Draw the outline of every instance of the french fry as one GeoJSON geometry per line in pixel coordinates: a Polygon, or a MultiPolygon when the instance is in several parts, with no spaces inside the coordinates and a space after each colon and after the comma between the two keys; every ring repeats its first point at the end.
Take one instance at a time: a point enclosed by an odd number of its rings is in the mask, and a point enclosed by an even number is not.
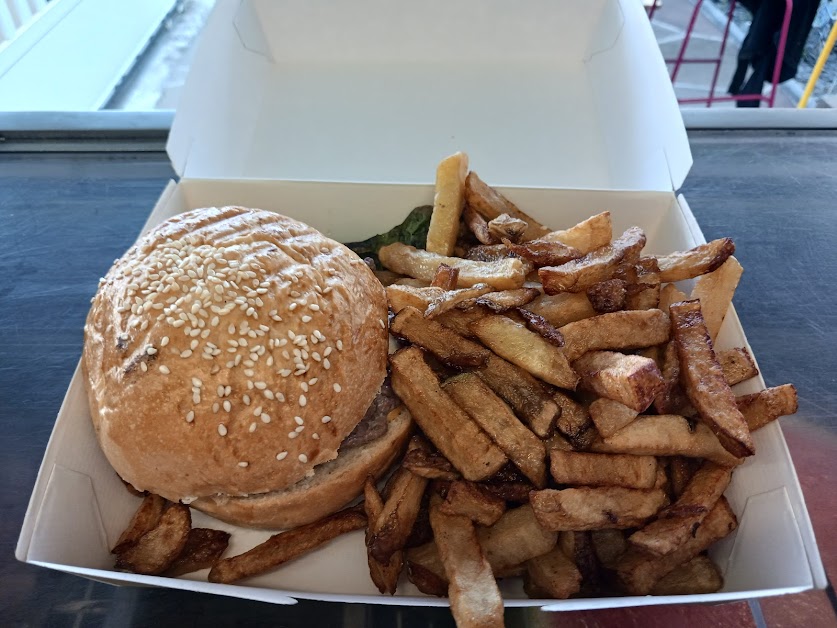
{"type": "Polygon", "coordinates": [[[543,283],[544,291],[548,294],[556,294],[562,292],[581,292],[595,284],[611,278],[618,267],[625,260],[633,263],[638,260],[640,252],[646,243],[646,237],[642,230],[636,227],[631,227],[611,243],[593,251],[580,258],[568,262],[559,266],[547,266],[539,269],[538,273],[543,283]]]}
{"type": "Polygon", "coordinates": [[[465,410],[471,417],[493,440],[508,457],[538,488],[546,485],[545,444],[534,434],[515,416],[510,408],[474,373],[465,373],[445,381],[443,388],[459,406],[465,410]]]}
{"type": "Polygon", "coordinates": [[[189,531],[187,540],[182,551],[164,573],[166,577],[176,577],[204,569],[211,568],[220,558],[228,546],[231,535],[227,532],[219,530],[203,528],[194,528],[189,531]]]}
{"type": "Polygon", "coordinates": [[[410,445],[402,461],[402,466],[417,475],[429,479],[446,480],[450,481],[460,479],[460,475],[449,461],[437,451],[433,450],[427,441],[419,435],[414,435],[411,439],[410,445]]]}
{"type": "Polygon", "coordinates": [[[440,597],[447,597],[448,583],[444,568],[438,553],[438,549],[435,543],[432,541],[424,545],[406,551],[406,562],[408,579],[423,593],[440,597]]]}
{"type": "Polygon", "coordinates": [[[389,308],[393,311],[397,313],[406,307],[411,307],[424,312],[433,300],[444,296],[445,291],[437,287],[418,287],[405,285],[396,283],[386,287],[386,290],[389,308]]]}
{"type": "Polygon", "coordinates": [[[465,195],[464,191],[465,181],[468,171],[468,157],[466,153],[458,152],[441,161],[437,167],[434,204],[427,236],[426,247],[427,251],[443,255],[451,255],[454,249],[459,229],[459,222],[463,207],[465,195]]]}
{"type": "Polygon", "coordinates": [[[576,566],[582,577],[582,583],[581,594],[588,596],[600,595],[602,582],[600,566],[592,541],[591,531],[563,531],[559,533],[558,546],[562,551],[576,566]]]}
{"type": "Polygon", "coordinates": [[[472,627],[503,626],[503,602],[489,564],[480,546],[473,523],[466,517],[444,514],[438,504],[431,504],[430,518],[435,540],[449,583],[448,592],[452,613],[458,626],[472,627]]]}
{"type": "Polygon", "coordinates": [[[595,425],[597,430],[602,437],[608,437],[614,434],[636,419],[638,412],[619,402],[604,398],[600,398],[593,401],[589,407],[589,414],[595,425]]]}
{"type": "Polygon", "coordinates": [[[404,548],[417,517],[426,485],[428,480],[402,467],[396,470],[388,485],[389,493],[374,524],[367,545],[372,556],[383,565],[388,564],[395,553],[404,548]]]}
{"type": "Polygon", "coordinates": [[[680,383],[680,363],[676,343],[672,340],[666,344],[662,362],[661,371],[664,383],[664,387],[654,400],[654,408],[658,414],[685,414],[690,406],[689,401],[680,383]]]}
{"type": "Polygon", "coordinates": [[[665,493],[658,489],[631,489],[619,487],[584,487],[559,490],[547,489],[532,492],[530,499],[535,515],[539,523],[545,530],[560,531],[577,531],[599,529],[620,529],[641,526],[660,509],[667,499],[665,493]]]}
{"type": "Polygon", "coordinates": [[[567,599],[572,595],[579,592],[581,588],[582,576],[575,564],[561,549],[556,547],[549,552],[526,562],[526,574],[523,588],[529,597],[536,598],[567,599]]]}
{"type": "Polygon", "coordinates": [[[119,554],[134,544],[145,534],[157,526],[162,516],[166,501],[165,499],[156,494],[148,493],[144,497],[138,509],[133,516],[128,526],[122,533],[111,553],[119,554]]]}
{"type": "MultiPolygon", "coordinates": [[[[502,260],[513,257],[508,249],[502,244],[493,244],[489,245],[479,245],[471,247],[466,253],[465,259],[473,261],[484,262],[493,262],[502,260]]],[[[528,262],[523,266],[526,266],[528,275],[529,269],[528,262]]]]}
{"type": "Polygon", "coordinates": [[[506,508],[505,501],[481,489],[480,485],[464,481],[455,481],[450,484],[445,500],[439,508],[446,514],[466,516],[476,523],[482,526],[491,526],[502,516],[506,508]]]}
{"type": "Polygon", "coordinates": [[[665,386],[657,364],[649,358],[606,351],[591,351],[573,362],[573,367],[580,377],[580,387],[596,394],[621,403],[638,412],[642,412],[651,404],[655,397],[665,386]]]}
{"type": "Polygon", "coordinates": [[[683,252],[677,252],[663,256],[656,256],[660,270],[660,281],[665,282],[675,282],[693,278],[703,274],[711,272],[720,267],[735,251],[735,246],[731,238],[721,238],[683,252]]]}
{"type": "Polygon", "coordinates": [[[562,411],[556,421],[556,428],[567,440],[573,449],[580,450],[586,450],[596,440],[597,434],[594,424],[587,409],[581,404],[567,395],[559,391],[555,391],[552,397],[562,411]]]}
{"type": "Polygon", "coordinates": [[[735,291],[743,272],[743,268],[734,256],[730,256],[722,265],[713,271],[697,278],[690,298],[699,300],[701,304],[701,310],[711,339],[714,343],[730,305],[735,291]]]}
{"type": "MultiPolygon", "coordinates": [[[[473,300],[473,305],[487,308],[495,313],[501,313],[524,306],[532,301],[540,295],[540,291],[535,288],[520,288],[515,290],[497,291],[487,293],[473,300]]],[[[468,309],[472,303],[462,303],[458,307],[462,309],[468,309]]]]}
{"type": "Polygon", "coordinates": [[[242,554],[220,560],[210,570],[208,577],[209,582],[229,584],[235,582],[271,571],[285,563],[309,552],[345,533],[362,529],[367,526],[367,518],[361,507],[355,506],[343,510],[317,521],[269,537],[265,542],[242,554]]]}
{"type": "Polygon", "coordinates": [[[670,305],[677,302],[688,300],[688,296],[677,288],[674,284],[668,283],[661,287],[659,309],[668,314],[670,305]]]}
{"type": "Polygon", "coordinates": [[[578,293],[563,293],[555,295],[542,295],[524,307],[541,316],[553,325],[558,328],[573,322],[595,316],[597,313],[593,308],[586,294],[581,292],[578,293]]]}
{"type": "Polygon", "coordinates": [[[667,342],[670,336],[669,317],[663,312],[656,309],[647,310],[619,311],[586,318],[565,325],[559,328],[565,343],[564,352],[568,360],[573,361],[589,351],[602,350],[626,350],[652,346],[667,342]]]}
{"type": "Polygon", "coordinates": [[[611,570],[628,548],[628,544],[623,531],[614,529],[591,530],[591,539],[596,556],[602,565],[611,570]]]}
{"type": "Polygon", "coordinates": [[[530,331],[524,326],[503,315],[490,315],[471,324],[471,329],[483,343],[503,358],[527,371],[546,382],[562,388],[573,390],[578,382],[578,378],[561,351],[536,333],[530,331]]]}
{"type": "Polygon", "coordinates": [[[447,327],[433,320],[426,319],[419,310],[411,307],[405,307],[395,316],[390,325],[390,332],[397,336],[423,348],[431,353],[444,363],[451,366],[466,367],[475,367],[483,365],[488,359],[490,352],[479,344],[464,338],[447,327]]]}
{"type": "Polygon", "coordinates": [[[702,422],[692,421],[677,415],[651,415],[641,416],[614,435],[593,443],[591,451],[610,453],[625,453],[635,455],[670,456],[683,456],[693,458],[705,458],[725,466],[736,466],[741,461],[728,452],[720,443],[710,428],[702,422]]]}
{"type": "Polygon", "coordinates": [[[655,258],[642,258],[635,266],[637,273],[637,280],[635,285],[628,286],[625,308],[629,310],[645,310],[658,308],[661,290],[658,264],[655,258]]]}
{"type": "Polygon", "coordinates": [[[465,189],[465,196],[467,205],[475,210],[487,220],[492,220],[503,214],[507,214],[512,217],[517,218],[527,223],[527,227],[522,237],[524,241],[538,238],[550,231],[533,218],[519,209],[510,201],[482,181],[475,172],[471,171],[466,178],[465,189]]]}
{"type": "Polygon", "coordinates": [[[482,488],[486,491],[508,502],[512,502],[520,504],[529,502],[529,494],[535,488],[532,484],[528,482],[485,482],[481,484],[482,488]]]}
{"type": "Polygon", "coordinates": [[[137,574],[152,575],[160,574],[170,567],[183,550],[187,541],[191,527],[191,517],[189,508],[181,504],[171,504],[163,513],[156,525],[124,550],[117,554],[116,568],[129,570],[137,574]]]}
{"type": "MultiPolygon", "coordinates": [[[[470,309],[455,309],[449,310],[437,316],[433,319],[461,336],[468,338],[476,338],[475,334],[471,331],[470,326],[471,323],[487,315],[487,311],[480,307],[476,306],[470,309]]],[[[463,305],[468,302],[464,302],[463,305]]]]}
{"type": "Polygon", "coordinates": [[[657,519],[636,532],[629,538],[629,542],[634,546],[658,556],[670,554],[687,541],[697,527],[701,524],[728,486],[731,478],[731,469],[707,461],[694,475],[677,501],[659,513],[657,519]]]}
{"type": "Polygon", "coordinates": [[[688,540],[674,551],[663,557],[656,557],[637,548],[632,548],[622,557],[617,565],[617,573],[620,584],[627,593],[635,595],[648,595],[662,578],[679,566],[694,558],[712,544],[731,533],[737,526],[737,519],[725,499],[721,498],[694,533],[688,540]]]}
{"type": "Polygon", "coordinates": [[[393,389],[412,414],[414,419],[428,438],[465,478],[474,481],[482,480],[494,474],[507,462],[507,458],[485,433],[441,388],[436,376],[425,362],[421,350],[415,347],[407,347],[390,356],[393,389]]]}
{"type": "Polygon", "coordinates": [[[424,312],[425,318],[433,318],[441,314],[454,308],[459,304],[490,292],[493,290],[488,284],[475,284],[470,287],[452,290],[446,290],[442,294],[432,298],[424,312]]]}
{"type": "Polygon", "coordinates": [[[713,593],[719,591],[723,586],[723,578],[718,569],[708,556],[699,555],[670,572],[657,582],[651,591],[651,595],[689,595],[713,593]]]}
{"type": "Polygon", "coordinates": [[[493,245],[498,243],[499,239],[492,234],[489,229],[488,222],[477,212],[471,207],[466,205],[463,210],[462,216],[465,224],[479,242],[485,245],[493,245]]]}
{"type": "Polygon", "coordinates": [[[453,268],[445,264],[440,264],[431,283],[431,287],[439,287],[446,291],[455,290],[457,286],[459,271],[457,268],[453,268]]]}
{"type": "Polygon", "coordinates": [[[374,273],[376,277],[384,287],[386,287],[395,283],[403,278],[403,276],[393,272],[385,270],[375,270],[374,273]]]}
{"type": "Polygon", "coordinates": [[[514,509],[507,510],[493,526],[477,529],[477,537],[494,574],[506,573],[511,569],[528,560],[546,553],[555,547],[558,534],[545,530],[540,526],[530,505],[524,505],[514,509]]]}
{"type": "Polygon", "coordinates": [[[657,460],[652,456],[638,456],[622,454],[608,454],[554,450],[550,454],[550,472],[557,483],[576,486],[617,486],[626,488],[649,489],[654,487],[657,476],[657,460]]]}
{"type": "Polygon", "coordinates": [[[403,567],[403,552],[399,550],[393,553],[387,562],[382,562],[375,557],[371,549],[371,545],[377,530],[377,522],[384,507],[382,499],[375,486],[374,478],[369,475],[364,486],[364,507],[368,522],[366,533],[367,559],[371,579],[381,594],[394,594],[396,590],[399,576],[403,567]]]}
{"type": "Polygon", "coordinates": [[[479,283],[486,283],[499,290],[512,289],[521,287],[525,280],[526,270],[520,259],[509,258],[491,262],[481,262],[446,256],[419,249],[400,243],[395,243],[382,247],[379,251],[379,260],[389,270],[431,283],[439,264],[443,263],[459,270],[458,286],[469,287],[479,283]]]}
{"type": "Polygon", "coordinates": [[[535,379],[525,370],[492,354],[484,367],[474,372],[498,395],[511,406],[517,416],[521,418],[538,437],[547,438],[551,433],[559,411],[558,405],[535,379]]]}
{"type": "Polygon", "coordinates": [[[582,257],[582,252],[558,242],[542,240],[531,240],[517,245],[507,238],[503,238],[502,242],[511,253],[529,261],[536,267],[551,266],[557,266],[582,257]]]}
{"type": "Polygon", "coordinates": [[[501,241],[505,238],[514,243],[519,242],[524,235],[528,227],[528,223],[523,220],[505,214],[501,214],[487,223],[489,231],[496,239],[501,241]]]}
{"type": "Polygon", "coordinates": [[[626,309],[627,293],[627,283],[621,279],[610,279],[595,284],[587,289],[586,294],[593,309],[599,314],[619,311],[626,309]]]}
{"type": "Polygon", "coordinates": [[[751,432],[757,430],[780,417],[796,413],[798,409],[798,399],[797,392],[794,386],[790,384],[769,388],[760,392],[736,398],[736,405],[744,417],[751,432]]]}
{"type": "Polygon", "coordinates": [[[542,239],[559,242],[577,249],[584,255],[609,244],[613,237],[611,217],[610,212],[603,212],[587,219],[568,229],[548,233],[542,236],[542,239]]]}
{"type": "Polygon", "coordinates": [[[687,395],[703,421],[709,425],[718,437],[722,445],[738,458],[755,454],[755,449],[745,420],[735,403],[734,395],[724,378],[723,371],[715,356],[705,323],[701,314],[700,303],[694,300],[674,304],[670,307],[672,331],[681,365],[680,379],[687,395]]]}
{"type": "Polygon", "coordinates": [[[700,461],[696,459],[679,456],[674,456],[669,458],[669,465],[668,470],[670,485],[670,491],[674,499],[678,499],[683,493],[699,467],[700,461]]]}
{"type": "Polygon", "coordinates": [[[756,376],[760,373],[759,372],[752,357],[746,348],[741,347],[717,352],[716,356],[721,366],[727,384],[731,386],[756,376]]]}

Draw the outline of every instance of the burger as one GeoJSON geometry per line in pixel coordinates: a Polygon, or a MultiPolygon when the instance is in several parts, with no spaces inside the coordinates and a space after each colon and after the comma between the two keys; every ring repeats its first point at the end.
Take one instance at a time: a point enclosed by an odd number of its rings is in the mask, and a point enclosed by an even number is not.
{"type": "Polygon", "coordinates": [[[380,477],[403,451],[412,423],[385,382],[388,346],[386,290],[364,262],[350,250],[303,223],[275,213],[239,207],[197,209],[167,220],[139,240],[102,278],[85,325],[83,365],[93,425],[101,448],[118,475],[135,489],[154,493],[237,525],[271,529],[289,528],[313,521],[342,508],[357,497],[367,476],[380,477]]]}

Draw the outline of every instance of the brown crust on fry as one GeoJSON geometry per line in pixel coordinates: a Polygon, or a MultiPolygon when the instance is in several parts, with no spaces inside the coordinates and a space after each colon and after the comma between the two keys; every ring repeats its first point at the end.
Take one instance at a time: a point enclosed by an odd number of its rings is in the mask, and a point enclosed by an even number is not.
{"type": "Polygon", "coordinates": [[[220,560],[213,566],[208,576],[209,582],[228,584],[268,572],[287,562],[305,554],[347,532],[363,529],[367,524],[367,518],[361,506],[355,506],[340,511],[317,521],[272,536],[262,543],[242,554],[220,560]]]}
{"type": "Polygon", "coordinates": [[[515,243],[519,242],[525,233],[528,227],[528,223],[524,220],[504,214],[501,214],[488,222],[488,228],[492,236],[499,240],[507,239],[515,243]]]}
{"type": "Polygon", "coordinates": [[[649,489],[654,487],[657,475],[657,460],[652,456],[637,456],[621,454],[608,454],[555,450],[550,452],[550,471],[554,480],[559,484],[578,486],[618,486],[637,489],[649,489]]]}
{"type": "Polygon", "coordinates": [[[133,516],[129,524],[120,536],[116,544],[111,551],[115,554],[119,554],[134,544],[145,534],[154,528],[159,522],[166,504],[166,500],[158,495],[150,494],[145,495],[139,507],[133,516]]]}
{"type": "Polygon", "coordinates": [[[418,514],[425,488],[428,480],[413,473],[402,467],[397,469],[388,483],[389,493],[375,524],[371,535],[367,544],[372,556],[383,564],[387,564],[395,552],[404,548],[418,514]]]}
{"type": "Polygon", "coordinates": [[[502,242],[510,252],[533,263],[535,267],[552,266],[557,266],[582,257],[582,255],[578,250],[558,242],[543,240],[531,240],[521,244],[515,244],[507,238],[503,238],[502,242]]]}
{"type": "Polygon", "coordinates": [[[493,245],[498,243],[498,238],[494,237],[490,231],[486,220],[475,210],[466,204],[462,216],[465,224],[470,230],[479,242],[485,245],[493,245]]]}
{"type": "Polygon", "coordinates": [[[482,489],[480,484],[463,481],[453,481],[450,486],[444,501],[439,508],[446,514],[467,516],[476,523],[483,526],[491,526],[502,516],[506,508],[504,500],[482,489]]]}
{"type": "Polygon", "coordinates": [[[732,386],[753,377],[757,376],[759,372],[752,357],[749,352],[745,347],[739,347],[717,352],[716,356],[721,367],[728,385],[732,386]]]}
{"type": "Polygon", "coordinates": [[[580,378],[580,386],[584,389],[621,403],[639,412],[646,410],[664,385],[659,369],[653,360],[639,356],[605,351],[591,351],[573,362],[573,366],[580,378]]]}
{"type": "Polygon", "coordinates": [[[646,239],[644,232],[637,227],[631,227],[610,244],[600,248],[580,258],[558,266],[550,266],[539,269],[538,273],[542,281],[546,294],[556,294],[562,292],[580,292],[597,283],[611,278],[619,265],[626,260],[631,261],[638,260],[640,252],[645,245],[646,239]]]}
{"type": "Polygon", "coordinates": [[[487,284],[479,283],[469,287],[445,291],[430,300],[424,312],[425,318],[433,318],[456,307],[461,303],[478,297],[494,290],[487,284]]]}
{"type": "Polygon", "coordinates": [[[417,434],[412,437],[409,448],[401,464],[415,474],[433,480],[457,480],[462,476],[444,456],[433,448],[422,436],[417,434]]]}
{"type": "Polygon", "coordinates": [[[473,170],[468,175],[465,182],[465,198],[467,205],[475,210],[487,220],[492,220],[503,214],[518,218],[527,223],[527,227],[521,239],[526,240],[534,239],[549,232],[549,230],[533,218],[524,212],[494,189],[483,182],[473,170]]]}
{"type": "Polygon", "coordinates": [[[656,489],[641,490],[618,487],[604,487],[596,488],[584,487],[559,490],[549,489],[531,492],[530,501],[539,523],[545,530],[562,531],[577,531],[597,529],[622,529],[640,526],[653,516],[665,502],[666,496],[663,491],[656,489]]]}
{"type": "Polygon", "coordinates": [[[541,316],[524,308],[519,307],[514,310],[520,317],[524,319],[526,326],[529,330],[537,333],[551,344],[557,347],[564,347],[564,340],[563,336],[559,330],[553,326],[545,319],[541,316]]]}
{"type": "Polygon", "coordinates": [[[798,398],[796,389],[791,383],[780,386],[769,388],[760,392],[736,398],[736,405],[744,417],[750,431],[754,431],[781,417],[796,413],[798,409],[798,398]]]}
{"type": "Polygon", "coordinates": [[[453,268],[443,263],[439,265],[431,283],[431,287],[439,287],[445,290],[455,290],[457,286],[459,272],[459,268],[453,268]]]}
{"type": "Polygon", "coordinates": [[[681,367],[680,380],[690,401],[698,411],[702,420],[708,424],[726,449],[739,458],[755,454],[755,449],[746,421],[736,405],[734,395],[724,378],[723,371],[715,356],[710,338],[700,310],[700,302],[695,300],[673,304],[670,308],[672,335],[675,339],[681,367]]]}
{"type": "MultiPolygon", "coordinates": [[[[487,293],[473,300],[473,305],[480,306],[487,308],[495,313],[500,313],[526,305],[535,299],[540,295],[540,291],[535,288],[522,288],[514,290],[498,291],[487,293]]],[[[472,304],[468,302],[458,304],[458,308],[465,309],[471,308],[472,304]]]]}
{"type": "Polygon", "coordinates": [[[371,579],[380,593],[393,595],[396,591],[398,579],[403,566],[403,553],[399,551],[394,552],[387,562],[381,562],[374,557],[370,547],[377,528],[376,523],[384,507],[382,499],[375,486],[374,478],[369,476],[364,485],[364,507],[367,518],[367,525],[365,537],[365,541],[367,548],[367,560],[371,579]]]}
{"type": "Polygon", "coordinates": [[[621,279],[610,279],[595,284],[587,289],[586,293],[591,305],[596,312],[600,314],[618,311],[625,309],[626,305],[627,291],[627,283],[621,279]]]}
{"type": "Polygon", "coordinates": [[[220,558],[229,545],[230,533],[219,530],[204,528],[192,528],[189,533],[186,543],[181,553],[164,573],[166,577],[178,577],[185,574],[212,567],[220,558]]]}
{"type": "Polygon", "coordinates": [[[614,434],[636,419],[638,415],[637,411],[621,403],[605,398],[599,398],[590,404],[589,408],[589,412],[599,434],[603,437],[608,437],[614,434]]]}
{"type": "Polygon", "coordinates": [[[563,392],[555,391],[551,396],[560,409],[560,413],[555,424],[556,428],[569,442],[573,449],[580,450],[587,450],[598,436],[596,428],[586,407],[563,392]]]}
{"type": "Polygon", "coordinates": [[[135,573],[147,575],[155,575],[164,572],[176,559],[181,553],[187,541],[191,525],[191,516],[189,508],[180,504],[172,504],[166,509],[156,526],[144,535],[137,541],[117,556],[116,568],[129,570],[135,573]]]}
{"type": "Polygon", "coordinates": [[[660,273],[660,282],[675,282],[693,278],[703,274],[711,272],[720,267],[735,251],[734,242],[729,238],[722,238],[697,246],[690,250],[657,257],[660,273]]]}
{"type": "Polygon", "coordinates": [[[667,341],[670,336],[670,326],[668,316],[660,310],[651,310],[613,312],[590,317],[567,324],[559,328],[565,340],[564,353],[570,361],[576,360],[588,351],[601,350],[623,351],[657,345],[667,341]]]}

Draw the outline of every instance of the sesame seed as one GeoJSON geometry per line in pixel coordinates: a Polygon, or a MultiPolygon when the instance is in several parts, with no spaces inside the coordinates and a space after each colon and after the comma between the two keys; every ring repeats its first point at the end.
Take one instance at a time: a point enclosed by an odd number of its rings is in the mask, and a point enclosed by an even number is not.
{"type": "Polygon", "coordinates": [[[305,396],[300,394],[298,402],[301,407],[302,407],[306,406],[307,402],[307,400],[305,396]]]}
{"type": "Polygon", "coordinates": [[[197,348],[199,344],[199,340],[195,339],[191,341],[190,345],[190,349],[193,350],[197,348]]]}
{"type": "Polygon", "coordinates": [[[266,389],[263,393],[266,398],[270,400],[272,400],[276,397],[272,390],[266,389]]]}
{"type": "Polygon", "coordinates": [[[252,422],[249,427],[248,430],[251,434],[252,433],[256,430],[257,426],[257,424],[256,422],[252,422]]]}
{"type": "Polygon", "coordinates": [[[331,347],[327,347],[324,351],[323,353],[323,357],[327,357],[332,353],[332,349],[331,347]]]}
{"type": "Polygon", "coordinates": [[[161,365],[159,368],[159,371],[164,374],[166,375],[170,373],[170,369],[166,366],[165,365],[161,365]]]}
{"type": "Polygon", "coordinates": [[[300,385],[301,389],[306,393],[309,391],[309,387],[307,383],[306,382],[302,382],[300,385]]]}
{"type": "Polygon", "coordinates": [[[330,416],[326,415],[327,416],[323,416],[321,420],[322,423],[325,424],[329,423],[332,419],[330,416]]]}
{"type": "Polygon", "coordinates": [[[319,440],[319,436],[316,432],[312,434],[312,439],[317,440],[319,440]]]}
{"type": "Polygon", "coordinates": [[[283,369],[279,371],[278,370],[278,374],[283,377],[287,377],[290,376],[292,371],[288,369],[283,369]]]}
{"type": "Polygon", "coordinates": [[[261,417],[260,417],[262,422],[266,424],[271,422],[271,416],[266,413],[262,413],[261,417]]]}
{"type": "Polygon", "coordinates": [[[193,352],[189,349],[187,349],[180,353],[180,357],[183,358],[187,358],[191,356],[193,352]]]}
{"type": "Polygon", "coordinates": [[[288,438],[293,439],[297,437],[298,435],[298,433],[292,431],[288,433],[288,438]]]}
{"type": "Polygon", "coordinates": [[[220,371],[220,367],[218,364],[214,364],[210,372],[210,374],[216,374],[220,371]]]}
{"type": "Polygon", "coordinates": [[[283,338],[276,341],[276,346],[281,348],[282,347],[287,345],[288,340],[283,338]]]}
{"type": "Polygon", "coordinates": [[[248,467],[248,462],[244,461],[242,461],[238,463],[238,465],[239,467],[244,468],[248,467]]]}
{"type": "Polygon", "coordinates": [[[190,423],[194,421],[195,415],[194,411],[189,411],[186,415],[186,421],[190,423]]]}
{"type": "Polygon", "coordinates": [[[212,406],[212,409],[213,413],[217,413],[219,411],[220,407],[219,403],[218,402],[214,402],[212,406]]]}
{"type": "Polygon", "coordinates": [[[223,407],[226,412],[230,412],[231,410],[231,404],[229,400],[224,400],[223,405],[223,407]]]}
{"type": "Polygon", "coordinates": [[[147,368],[147,364],[145,362],[141,362],[140,365],[140,367],[142,372],[146,372],[148,367],[147,368]]]}
{"type": "Polygon", "coordinates": [[[147,348],[146,346],[146,353],[149,355],[153,355],[157,353],[157,349],[152,346],[148,346],[147,348]]]}
{"type": "Polygon", "coordinates": [[[312,317],[307,315],[303,315],[301,318],[301,319],[303,323],[307,323],[311,321],[312,319],[312,317]]]}
{"type": "Polygon", "coordinates": [[[342,389],[342,388],[339,383],[334,383],[333,385],[333,389],[336,393],[340,393],[342,389]]]}
{"type": "Polygon", "coordinates": [[[299,461],[303,463],[307,463],[308,461],[308,457],[304,454],[300,454],[298,457],[299,461]]]}
{"type": "Polygon", "coordinates": [[[164,336],[161,340],[160,344],[162,348],[163,347],[167,346],[169,342],[169,338],[168,336],[164,336]]]}
{"type": "Polygon", "coordinates": [[[248,394],[244,394],[242,398],[245,404],[249,406],[251,402],[250,396],[248,394]]]}
{"type": "Polygon", "coordinates": [[[287,457],[288,453],[287,451],[282,451],[284,452],[281,452],[276,455],[276,459],[280,461],[285,459],[287,457]]]}
{"type": "Polygon", "coordinates": [[[200,403],[201,399],[199,392],[193,392],[193,405],[194,403],[196,405],[200,403]]]}
{"type": "Polygon", "coordinates": [[[298,425],[302,425],[304,424],[304,420],[299,416],[295,416],[294,419],[295,423],[298,425]]]}
{"type": "Polygon", "coordinates": [[[234,334],[235,332],[235,326],[234,324],[230,324],[228,327],[228,333],[230,334],[234,334]]]}
{"type": "Polygon", "coordinates": [[[314,377],[316,378],[311,378],[308,382],[309,386],[313,386],[314,385],[318,382],[318,378],[314,377]]]}
{"type": "Polygon", "coordinates": [[[253,412],[254,416],[259,417],[261,414],[263,409],[262,406],[258,406],[253,412]]]}
{"type": "Polygon", "coordinates": [[[380,321],[379,319],[379,323],[382,329],[386,329],[386,325],[385,321],[381,319],[380,321]]]}
{"type": "Polygon", "coordinates": [[[253,383],[255,384],[254,385],[257,389],[262,390],[266,389],[267,385],[265,382],[261,381],[257,381],[253,383]]]}
{"type": "Polygon", "coordinates": [[[320,310],[320,306],[316,303],[312,303],[307,307],[313,311],[318,311],[320,310]]]}
{"type": "Polygon", "coordinates": [[[300,433],[305,429],[303,425],[296,427],[294,431],[298,433],[300,433]]]}
{"type": "Polygon", "coordinates": [[[231,386],[227,385],[224,389],[224,396],[229,396],[231,393],[231,386]]]}
{"type": "Polygon", "coordinates": [[[343,344],[342,340],[338,339],[336,342],[336,346],[339,351],[342,351],[343,349],[343,344]]]}
{"type": "Polygon", "coordinates": [[[291,311],[293,311],[297,308],[298,304],[299,303],[294,302],[290,304],[288,309],[291,311]]]}
{"type": "Polygon", "coordinates": [[[198,378],[193,376],[191,380],[194,387],[199,388],[202,386],[202,381],[198,378]]]}
{"type": "Polygon", "coordinates": [[[245,369],[244,372],[245,376],[249,377],[253,377],[254,375],[254,370],[252,369],[245,369]]]}
{"type": "Polygon", "coordinates": [[[323,364],[324,369],[329,370],[331,365],[329,359],[327,358],[325,359],[324,359],[322,364],[323,364]]]}

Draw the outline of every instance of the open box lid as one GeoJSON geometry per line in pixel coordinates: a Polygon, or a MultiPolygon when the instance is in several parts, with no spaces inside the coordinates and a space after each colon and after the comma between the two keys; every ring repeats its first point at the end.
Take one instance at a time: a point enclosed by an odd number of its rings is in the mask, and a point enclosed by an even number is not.
{"type": "Polygon", "coordinates": [[[432,179],[434,163],[458,149],[471,153],[481,177],[496,184],[582,188],[669,191],[681,187],[692,161],[684,126],[662,57],[640,0],[528,0],[513,3],[497,0],[424,1],[359,0],[349,3],[302,0],[219,0],[203,32],[175,117],[167,149],[176,172],[184,178],[285,179],[379,182],[425,182],[432,179]]]}

